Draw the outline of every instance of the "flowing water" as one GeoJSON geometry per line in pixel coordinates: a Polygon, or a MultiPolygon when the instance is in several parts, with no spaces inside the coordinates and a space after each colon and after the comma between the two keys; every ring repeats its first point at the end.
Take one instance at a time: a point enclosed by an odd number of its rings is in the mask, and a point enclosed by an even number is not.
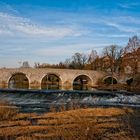
{"type": "Polygon", "coordinates": [[[26,112],[47,112],[52,105],[56,107],[62,106],[63,105],[67,106],[72,104],[76,104],[82,106],[88,106],[92,107],[97,106],[119,106],[127,107],[140,108],[140,95],[134,93],[126,92],[117,92],[97,91],[71,91],[53,90],[0,90],[0,100],[6,101],[10,103],[19,107],[21,111],[26,112]]]}
{"type": "Polygon", "coordinates": [[[16,90],[4,89],[0,89],[0,101],[6,101],[10,103],[19,107],[20,111],[23,112],[29,113],[33,112],[40,113],[49,112],[51,107],[52,106],[58,109],[63,106],[68,107],[72,105],[74,106],[77,105],[81,107],[115,107],[125,107],[132,108],[134,111],[133,115],[130,115],[130,119],[129,119],[136,134],[136,136],[140,137],[139,133],[140,129],[140,94],[137,93],[137,94],[129,92],[122,92],[94,91],[72,91],[52,90],[16,90]]]}

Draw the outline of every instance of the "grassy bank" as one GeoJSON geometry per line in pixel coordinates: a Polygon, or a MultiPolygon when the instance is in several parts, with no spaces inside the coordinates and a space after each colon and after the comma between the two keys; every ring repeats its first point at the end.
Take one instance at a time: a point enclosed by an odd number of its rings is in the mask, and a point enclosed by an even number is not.
{"type": "Polygon", "coordinates": [[[33,113],[32,114],[20,113],[16,107],[10,106],[6,103],[2,103],[0,107],[0,139],[3,140],[109,140],[107,139],[116,140],[132,140],[136,139],[132,130],[126,117],[128,114],[134,112],[131,110],[126,108],[122,109],[118,108],[91,108],[70,110],[66,111],[56,112],[52,109],[53,112],[41,114],[41,115],[33,113]]]}

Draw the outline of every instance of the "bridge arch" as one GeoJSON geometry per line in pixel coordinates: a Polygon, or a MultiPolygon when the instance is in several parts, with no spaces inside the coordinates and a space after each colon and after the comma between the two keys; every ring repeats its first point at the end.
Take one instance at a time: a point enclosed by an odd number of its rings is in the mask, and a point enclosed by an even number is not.
{"type": "Polygon", "coordinates": [[[55,73],[49,73],[45,74],[41,80],[41,89],[54,90],[58,90],[62,88],[62,80],[60,76],[61,75],[59,75],[55,73]]]}
{"type": "Polygon", "coordinates": [[[19,89],[28,89],[29,87],[29,79],[26,75],[25,73],[20,72],[16,72],[12,74],[8,80],[8,88],[11,88],[16,89],[14,88],[19,89]]]}
{"type": "Polygon", "coordinates": [[[74,82],[72,82],[73,86],[73,90],[90,90],[91,88],[92,83],[92,79],[90,78],[91,77],[85,74],[79,74],[81,75],[77,75],[72,81],[74,82]]]}
{"type": "Polygon", "coordinates": [[[129,77],[126,81],[126,83],[128,86],[132,86],[130,85],[132,84],[134,80],[132,76],[130,79],[129,77]]]}
{"type": "MultiPolygon", "coordinates": [[[[103,78],[103,83],[106,84],[110,84],[108,85],[112,84],[112,76],[107,76],[103,78]]],[[[113,77],[113,84],[117,84],[118,82],[117,78],[115,77],[113,77]]]]}

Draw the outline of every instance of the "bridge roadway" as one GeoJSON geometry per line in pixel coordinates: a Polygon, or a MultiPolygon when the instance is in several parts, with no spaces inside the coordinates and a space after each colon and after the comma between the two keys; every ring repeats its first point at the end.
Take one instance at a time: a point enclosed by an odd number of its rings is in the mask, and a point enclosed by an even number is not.
{"type": "MultiPolygon", "coordinates": [[[[95,87],[97,84],[99,80],[103,80],[105,77],[109,77],[110,75],[110,74],[103,72],[99,71],[87,70],[79,70],[63,69],[59,69],[41,68],[5,68],[1,68],[0,71],[0,88],[8,88],[9,86],[10,79],[15,75],[18,74],[23,74],[27,78],[29,85],[28,89],[40,89],[42,88],[41,85],[43,78],[47,75],[52,74],[56,76],[60,79],[61,87],[61,89],[66,90],[64,89],[71,90],[73,89],[73,84],[75,79],[80,76],[86,78],[88,82],[87,81],[88,86],[93,87],[95,87]]],[[[113,77],[118,81],[118,77],[117,76],[113,77]]]]}

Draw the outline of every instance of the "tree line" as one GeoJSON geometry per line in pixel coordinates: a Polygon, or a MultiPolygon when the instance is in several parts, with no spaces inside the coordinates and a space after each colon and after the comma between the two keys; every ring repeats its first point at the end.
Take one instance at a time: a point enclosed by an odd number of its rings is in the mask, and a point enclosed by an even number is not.
{"type": "Polygon", "coordinates": [[[107,46],[102,50],[102,54],[100,55],[98,54],[96,50],[92,50],[90,54],[87,55],[87,54],[76,52],[71,58],[67,58],[64,62],[60,62],[57,64],[49,64],[45,63],[41,64],[39,63],[35,63],[35,68],[53,68],[72,69],[93,70],[103,71],[116,72],[120,73],[125,71],[125,68],[129,70],[134,74],[136,74],[138,71],[138,62],[140,58],[140,40],[137,35],[132,37],[133,38],[129,38],[129,40],[126,46],[124,47],[123,47],[116,45],[111,45],[107,46]]]}

